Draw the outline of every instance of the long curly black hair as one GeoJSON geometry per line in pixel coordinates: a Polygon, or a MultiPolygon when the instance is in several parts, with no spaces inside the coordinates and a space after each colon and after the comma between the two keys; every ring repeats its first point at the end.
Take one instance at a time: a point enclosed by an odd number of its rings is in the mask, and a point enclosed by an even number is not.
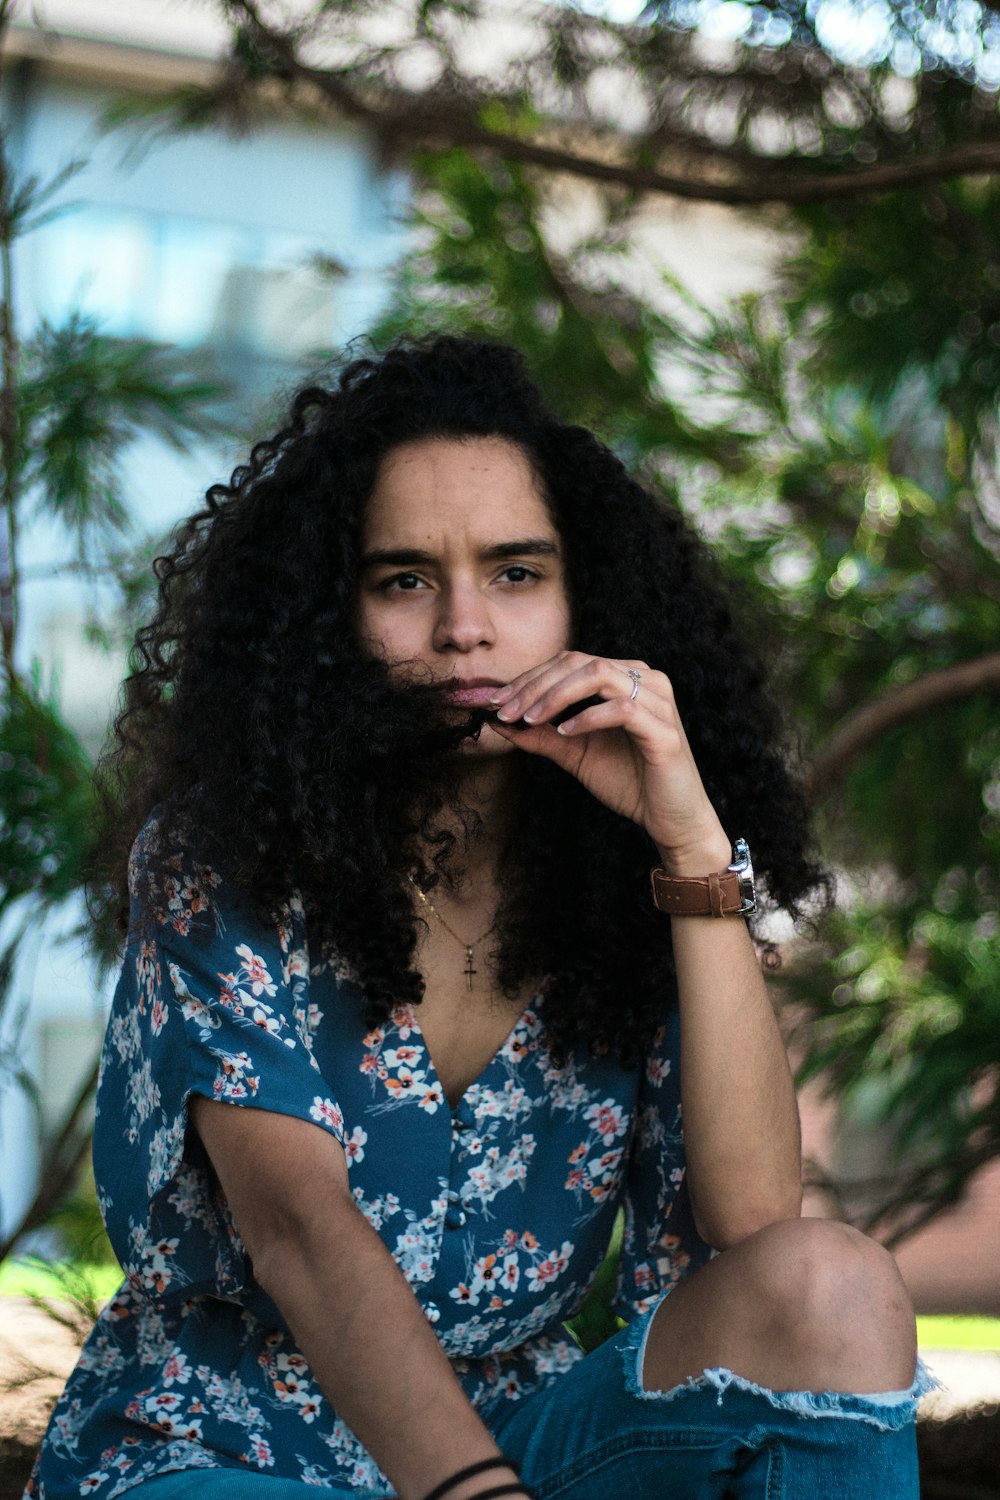
{"type": "MultiPolygon", "coordinates": [[[[215,485],[155,565],[160,597],[154,619],[137,633],[129,678],[99,780],[116,813],[102,850],[105,895],[125,912],[127,849],[154,805],[170,810],[271,920],[296,888],[305,903],[311,942],[333,945],[362,978],[373,1025],[401,1002],[420,1003],[424,985],[412,965],[418,933],[408,875],[429,889],[447,874],[453,841],[435,820],[447,798],[441,736],[428,695],[391,688],[385,664],[361,656],[353,626],[362,518],[381,458],[396,445],[426,437],[501,436],[527,454],[562,538],[578,649],[603,656],[638,658],[668,673],[708,793],[729,833],[746,836],[773,903],[795,912],[823,880],[807,849],[807,820],[745,625],[734,620],[732,589],[675,505],[654,499],[589,430],[557,420],[542,399],[517,351],[488,341],[441,336],[398,342],[380,356],[353,359],[328,388],[313,385],[295,395],[286,426],[256,447],[228,485],[215,485]]],[[[557,1057],[581,1041],[634,1061],[654,1030],[675,987],[668,921],[651,906],[647,874],[656,852],[643,830],[605,809],[570,777],[539,756],[516,756],[510,841],[502,853],[503,897],[496,928],[496,981],[508,993],[547,975],[544,1018],[557,1057]]]]}

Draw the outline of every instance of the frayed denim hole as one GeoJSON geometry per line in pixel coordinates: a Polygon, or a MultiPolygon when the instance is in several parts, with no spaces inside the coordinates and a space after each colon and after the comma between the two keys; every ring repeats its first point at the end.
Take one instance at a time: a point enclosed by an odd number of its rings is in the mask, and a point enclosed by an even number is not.
{"type": "Polygon", "coordinates": [[[628,1393],[641,1399],[649,1399],[658,1396],[659,1392],[647,1392],[642,1385],[642,1375],[646,1346],[652,1324],[653,1316],[659,1304],[659,1299],[653,1308],[629,1324],[621,1340],[619,1351],[623,1362],[625,1385],[628,1393]]]}
{"type": "Polygon", "coordinates": [[[918,1355],[914,1382],[909,1391],[918,1402],[923,1396],[933,1391],[946,1389],[944,1382],[938,1378],[918,1355]]]}
{"type": "Polygon", "coordinates": [[[927,1366],[921,1358],[917,1357],[914,1381],[908,1389],[875,1393],[866,1393],[859,1398],[878,1405],[888,1407],[904,1404],[909,1401],[918,1402],[925,1395],[933,1391],[943,1389],[943,1383],[927,1366]]]}
{"type": "Polygon", "coordinates": [[[765,1400],[775,1409],[811,1419],[827,1417],[866,1422],[881,1431],[896,1431],[913,1423],[919,1398],[938,1383],[919,1360],[914,1380],[909,1389],[879,1393],[857,1393],[793,1391],[776,1391],[756,1384],[724,1368],[706,1369],[698,1385],[710,1384],[717,1392],[716,1405],[722,1406],[725,1392],[730,1389],[765,1400]]]}
{"type": "Polygon", "coordinates": [[[730,1388],[767,1401],[773,1408],[807,1418],[832,1417],[866,1422],[883,1431],[894,1431],[913,1423],[919,1399],[930,1391],[941,1387],[941,1383],[918,1358],[913,1384],[905,1390],[861,1394],[836,1392],[776,1391],[756,1384],[723,1367],[705,1369],[699,1377],[691,1377],[667,1390],[648,1390],[643,1385],[643,1372],[646,1347],[655,1308],[630,1326],[621,1346],[627,1391],[640,1400],[670,1402],[685,1394],[712,1389],[716,1390],[716,1405],[722,1407],[724,1394],[730,1388]]]}
{"type": "Polygon", "coordinates": [[[705,1388],[709,1383],[705,1375],[697,1378],[693,1377],[667,1391],[646,1389],[643,1382],[644,1364],[647,1344],[656,1310],[667,1294],[663,1293],[652,1308],[630,1324],[624,1334],[619,1349],[624,1365],[625,1386],[628,1393],[640,1400],[662,1402],[670,1401],[687,1392],[705,1388]]]}

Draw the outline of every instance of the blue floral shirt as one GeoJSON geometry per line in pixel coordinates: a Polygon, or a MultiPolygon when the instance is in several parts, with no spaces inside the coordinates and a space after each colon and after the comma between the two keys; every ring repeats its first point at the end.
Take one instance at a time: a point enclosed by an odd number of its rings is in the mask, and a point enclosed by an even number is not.
{"type": "Polygon", "coordinates": [[[275,928],[266,928],[216,870],[160,848],[161,831],[154,817],[137,839],[131,862],[132,923],[103,1050],[93,1153],[102,1211],[126,1280],[98,1319],[53,1414],[28,1491],[46,1500],[94,1494],[108,1500],[155,1474],[184,1468],[242,1466],[315,1484],[384,1485],[376,1464],[326,1400],[275,1303],[261,1289],[196,1134],[188,1131],[187,1100],[191,1094],[300,1118],[335,1137],[346,1153],[354,1198],[399,1265],[475,1406],[483,1412],[548,1385],[583,1356],[562,1325],[581,1303],[605,1255],[618,1205],[626,1206],[618,1311],[632,1317],[710,1253],[694,1230],[686,1193],[679,1106],[676,1011],[668,1013],[642,1068],[631,1070],[582,1048],[557,1067],[545,1047],[543,994],[535,995],[490,1063],[452,1110],[443,1095],[415,1010],[401,1005],[384,1026],[367,1027],[363,989],[336,951],[311,948],[300,902],[293,895],[275,928]]]}

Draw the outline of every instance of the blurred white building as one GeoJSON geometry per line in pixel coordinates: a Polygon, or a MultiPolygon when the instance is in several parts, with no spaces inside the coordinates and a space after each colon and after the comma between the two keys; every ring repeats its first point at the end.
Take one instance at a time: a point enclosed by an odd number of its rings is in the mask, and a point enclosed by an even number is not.
{"type": "MultiPolygon", "coordinates": [[[[14,174],[47,180],[75,157],[86,164],[59,195],[71,208],[17,243],[15,264],[17,321],[23,337],[43,318],[58,325],[74,309],[94,317],[105,333],[207,352],[219,376],[233,387],[232,413],[239,427],[260,430],[272,391],[291,385],[318,357],[366,330],[385,304],[389,270],[403,250],[407,184],[403,174],[381,170],[365,136],[351,126],[313,127],[275,117],[243,139],[212,130],[140,138],[135,129],[104,130],[104,113],[124,95],[148,95],[206,80],[227,39],[216,9],[202,0],[45,0],[18,8],[7,39],[0,101],[14,174]]],[[[85,915],[77,906],[60,914],[30,945],[0,1027],[0,1044],[17,1042],[18,1061],[37,1082],[45,1130],[53,1130],[90,1067],[103,1029],[109,987],[97,983],[78,937],[69,936],[85,915]]],[[[36,520],[26,527],[20,554],[25,583],[20,635],[22,662],[39,661],[45,683],[56,674],[62,711],[92,752],[101,744],[124,664],[89,641],[86,624],[102,586],[72,570],[73,544],[53,527],[36,520]]],[[[244,455],[236,444],[200,442],[183,454],[145,438],[127,456],[127,488],[140,533],[161,537],[244,455]]],[[[37,1120],[24,1091],[0,1079],[0,1237],[17,1223],[34,1189],[39,1157],[37,1120]]]]}

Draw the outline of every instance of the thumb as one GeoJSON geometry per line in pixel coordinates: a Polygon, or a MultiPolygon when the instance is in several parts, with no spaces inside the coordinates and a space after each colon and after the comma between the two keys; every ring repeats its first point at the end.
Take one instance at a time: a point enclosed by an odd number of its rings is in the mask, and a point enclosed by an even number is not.
{"type": "Polygon", "coordinates": [[[530,754],[541,755],[572,774],[583,759],[585,735],[572,739],[561,736],[551,724],[515,727],[499,721],[490,721],[487,727],[505,740],[530,754]]]}

